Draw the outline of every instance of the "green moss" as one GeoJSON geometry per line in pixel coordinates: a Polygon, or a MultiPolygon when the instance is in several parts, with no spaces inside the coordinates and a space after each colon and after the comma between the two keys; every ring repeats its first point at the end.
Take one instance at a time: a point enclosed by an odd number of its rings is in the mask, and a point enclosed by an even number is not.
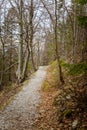
{"type": "Polygon", "coordinates": [[[31,62],[29,62],[28,65],[28,71],[33,70],[33,67],[31,62]]]}
{"type": "Polygon", "coordinates": [[[52,62],[51,61],[49,68],[50,71],[54,71],[54,69],[57,69],[57,60],[56,60],[52,62]]]}
{"type": "Polygon", "coordinates": [[[58,65],[57,60],[55,61],[51,64],[49,68],[50,73],[51,77],[50,75],[50,82],[51,80],[50,85],[51,83],[53,87],[56,87],[58,84],[58,79],[59,75],[58,70],[58,65]]]}
{"type": "Polygon", "coordinates": [[[72,75],[77,74],[77,75],[86,73],[87,75],[87,64],[85,63],[80,63],[78,64],[74,64],[70,67],[69,74],[72,75]]]}
{"type": "Polygon", "coordinates": [[[50,64],[48,69],[47,70],[47,77],[42,86],[42,90],[48,90],[54,88],[58,86],[58,67],[57,60],[55,61],[50,64]]]}
{"type": "Polygon", "coordinates": [[[83,26],[87,26],[87,16],[77,16],[77,19],[79,23],[79,25],[83,26]]]}
{"type": "Polygon", "coordinates": [[[77,3],[83,5],[87,3],[87,0],[76,0],[77,3]]]}
{"type": "Polygon", "coordinates": [[[46,91],[50,89],[48,88],[52,88],[51,87],[46,80],[43,82],[42,89],[44,91],[46,91]]]}
{"type": "Polygon", "coordinates": [[[71,64],[70,64],[65,63],[61,65],[66,69],[67,69],[69,75],[74,75],[87,74],[87,64],[85,63],[71,64]]]}

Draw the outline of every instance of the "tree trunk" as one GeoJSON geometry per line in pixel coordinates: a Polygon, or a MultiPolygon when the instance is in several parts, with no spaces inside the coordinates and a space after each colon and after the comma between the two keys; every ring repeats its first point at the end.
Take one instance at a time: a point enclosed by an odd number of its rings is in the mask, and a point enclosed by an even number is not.
{"type": "Polygon", "coordinates": [[[29,59],[30,55],[30,51],[27,47],[26,55],[23,68],[22,77],[22,81],[25,79],[28,66],[29,59]]]}
{"type": "Polygon", "coordinates": [[[20,13],[19,11],[20,15],[19,21],[20,19],[19,23],[20,29],[20,40],[19,47],[18,60],[18,67],[17,74],[19,84],[21,81],[22,76],[21,78],[22,74],[23,64],[23,2],[24,1],[20,0],[20,13]]]}
{"type": "Polygon", "coordinates": [[[58,61],[58,69],[59,75],[58,79],[59,77],[59,82],[64,83],[62,72],[61,65],[60,66],[60,61],[58,49],[58,43],[57,30],[58,32],[57,27],[58,20],[57,17],[57,0],[55,0],[55,27],[54,31],[55,39],[56,53],[57,63],[58,61]]]}
{"type": "Polygon", "coordinates": [[[31,53],[31,57],[33,68],[36,72],[36,69],[34,61],[33,48],[33,33],[34,35],[33,28],[33,19],[34,13],[33,0],[31,0],[30,13],[30,41],[31,53]]]}

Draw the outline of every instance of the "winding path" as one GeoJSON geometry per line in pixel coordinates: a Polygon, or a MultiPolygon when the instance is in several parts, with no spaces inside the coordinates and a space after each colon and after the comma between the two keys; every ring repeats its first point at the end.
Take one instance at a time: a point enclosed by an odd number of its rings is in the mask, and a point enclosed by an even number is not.
{"type": "Polygon", "coordinates": [[[37,106],[40,102],[40,95],[39,91],[41,88],[41,86],[46,76],[46,68],[48,67],[39,67],[39,69],[35,74],[23,88],[21,92],[18,93],[15,97],[3,111],[0,111],[0,130],[33,130],[33,124],[36,117],[37,119],[38,114],[36,108],[37,106]]]}

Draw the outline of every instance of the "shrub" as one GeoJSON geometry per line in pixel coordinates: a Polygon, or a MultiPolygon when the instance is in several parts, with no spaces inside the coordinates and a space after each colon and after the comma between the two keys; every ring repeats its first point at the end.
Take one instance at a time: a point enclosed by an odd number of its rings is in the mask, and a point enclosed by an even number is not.
{"type": "Polygon", "coordinates": [[[65,63],[61,65],[66,69],[67,69],[69,75],[74,75],[87,74],[87,64],[85,63],[71,64],[70,64],[65,63]]]}

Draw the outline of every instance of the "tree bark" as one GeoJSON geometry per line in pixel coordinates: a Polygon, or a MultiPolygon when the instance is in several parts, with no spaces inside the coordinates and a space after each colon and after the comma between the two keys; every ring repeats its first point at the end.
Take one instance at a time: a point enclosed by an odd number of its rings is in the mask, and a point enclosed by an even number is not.
{"type": "Polygon", "coordinates": [[[24,1],[20,0],[20,8],[19,13],[20,17],[19,20],[20,34],[20,40],[19,47],[18,60],[18,68],[17,73],[18,81],[20,84],[21,80],[22,76],[21,78],[22,74],[23,64],[23,2],[24,1]]]}
{"type": "Polygon", "coordinates": [[[58,48],[58,40],[57,33],[58,29],[57,31],[58,26],[57,25],[58,21],[57,14],[57,0],[55,0],[55,27],[54,31],[55,39],[56,53],[57,63],[58,61],[58,66],[59,78],[59,82],[64,83],[62,72],[61,66],[60,63],[59,53],[58,48]]]}
{"type": "Polygon", "coordinates": [[[31,0],[30,11],[30,41],[31,53],[31,57],[33,68],[36,72],[36,67],[34,61],[33,48],[33,33],[34,35],[33,26],[33,21],[34,11],[33,0],[31,0]]]}

